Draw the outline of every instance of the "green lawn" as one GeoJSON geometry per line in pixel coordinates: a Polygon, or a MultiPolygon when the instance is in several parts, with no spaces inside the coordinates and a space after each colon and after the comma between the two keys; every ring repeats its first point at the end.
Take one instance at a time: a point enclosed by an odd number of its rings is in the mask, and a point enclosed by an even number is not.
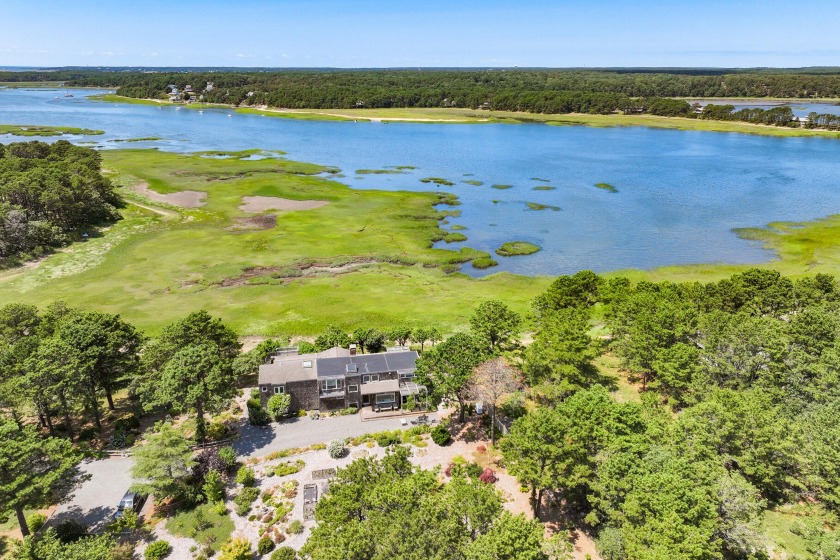
{"type": "Polygon", "coordinates": [[[174,535],[193,539],[201,546],[210,546],[214,551],[219,551],[223,543],[227,541],[234,529],[234,525],[228,514],[220,515],[215,511],[215,506],[208,504],[202,504],[192,510],[178,512],[166,522],[166,528],[174,535]]]}
{"type": "Polygon", "coordinates": [[[771,551],[771,560],[804,560],[815,557],[808,549],[808,542],[805,537],[807,533],[803,528],[809,527],[827,531],[836,526],[836,519],[825,511],[820,505],[802,504],[787,504],[767,511],[764,524],[764,534],[771,551]]]}

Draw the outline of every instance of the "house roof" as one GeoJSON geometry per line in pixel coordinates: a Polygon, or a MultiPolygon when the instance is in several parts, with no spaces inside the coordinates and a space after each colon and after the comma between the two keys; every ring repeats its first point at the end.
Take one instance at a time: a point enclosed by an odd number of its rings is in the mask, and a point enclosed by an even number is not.
{"type": "Polygon", "coordinates": [[[369,374],[379,374],[393,372],[414,372],[418,353],[411,351],[392,352],[351,356],[349,349],[339,348],[333,348],[318,353],[304,354],[280,354],[272,357],[271,362],[260,366],[258,383],[275,385],[298,381],[313,380],[323,378],[355,376],[369,374]]]}
{"type": "Polygon", "coordinates": [[[274,355],[270,362],[260,365],[258,383],[275,385],[298,381],[314,380],[318,377],[317,372],[319,364],[323,359],[334,358],[341,356],[349,356],[349,350],[341,348],[334,348],[317,353],[299,354],[295,353],[274,355]]]}
{"type": "Polygon", "coordinates": [[[400,390],[399,380],[395,379],[388,380],[363,384],[361,387],[361,395],[367,395],[391,392],[396,392],[400,390]]]}
{"type": "Polygon", "coordinates": [[[414,371],[418,354],[414,351],[405,351],[401,352],[393,352],[326,358],[318,360],[317,377],[321,378],[332,377],[340,377],[370,374],[379,374],[393,372],[414,371]]]}

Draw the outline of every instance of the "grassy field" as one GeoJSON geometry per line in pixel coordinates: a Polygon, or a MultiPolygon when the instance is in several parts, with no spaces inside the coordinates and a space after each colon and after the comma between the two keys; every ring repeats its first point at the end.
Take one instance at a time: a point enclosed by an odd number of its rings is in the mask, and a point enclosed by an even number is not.
{"type": "Polygon", "coordinates": [[[105,131],[71,127],[51,126],[21,125],[0,124],[0,135],[6,134],[16,136],[32,137],[37,136],[43,137],[50,136],[59,136],[67,134],[86,135],[102,135],[105,131]]]}
{"type": "Polygon", "coordinates": [[[74,245],[32,266],[0,272],[0,305],[15,301],[42,305],[58,299],[120,314],[151,332],[192,311],[204,308],[228,321],[243,334],[316,334],[333,322],[348,328],[362,324],[384,328],[395,323],[436,324],[447,331],[462,329],[477,302],[490,298],[503,299],[519,311],[526,311],[530,300],[547,286],[549,278],[530,278],[503,274],[480,280],[445,272],[456,263],[489,255],[467,249],[456,251],[429,248],[442,233],[438,226],[448,207],[432,205],[440,200],[440,194],[354,190],[315,174],[325,171],[323,167],[277,159],[250,161],[172,154],[149,150],[104,151],[105,165],[121,185],[145,182],[161,194],[189,190],[208,192],[207,206],[189,210],[151,203],[127,188],[122,190],[131,203],[124,211],[125,218],[102,235],[74,245]],[[261,196],[329,202],[319,209],[268,213],[267,230],[265,218],[239,211],[243,196],[261,196]]]}

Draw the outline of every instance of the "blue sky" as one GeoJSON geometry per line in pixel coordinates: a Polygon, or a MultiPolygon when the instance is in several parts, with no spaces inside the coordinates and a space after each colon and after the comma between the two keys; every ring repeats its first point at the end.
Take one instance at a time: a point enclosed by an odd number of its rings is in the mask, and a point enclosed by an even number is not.
{"type": "Polygon", "coordinates": [[[0,66],[128,65],[165,66],[380,67],[485,66],[702,66],[715,67],[840,65],[840,36],[835,27],[840,18],[840,1],[718,1],[639,0],[632,2],[610,0],[500,1],[415,0],[411,2],[359,0],[347,1],[123,0],[0,0],[0,66]]]}

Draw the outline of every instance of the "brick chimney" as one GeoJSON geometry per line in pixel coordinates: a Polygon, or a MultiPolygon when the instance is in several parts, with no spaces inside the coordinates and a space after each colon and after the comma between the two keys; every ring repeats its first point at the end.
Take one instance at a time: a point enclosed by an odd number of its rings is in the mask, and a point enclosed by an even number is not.
{"type": "Polygon", "coordinates": [[[355,356],[357,353],[357,345],[355,344],[350,344],[349,349],[350,354],[351,356],[355,356]]]}

